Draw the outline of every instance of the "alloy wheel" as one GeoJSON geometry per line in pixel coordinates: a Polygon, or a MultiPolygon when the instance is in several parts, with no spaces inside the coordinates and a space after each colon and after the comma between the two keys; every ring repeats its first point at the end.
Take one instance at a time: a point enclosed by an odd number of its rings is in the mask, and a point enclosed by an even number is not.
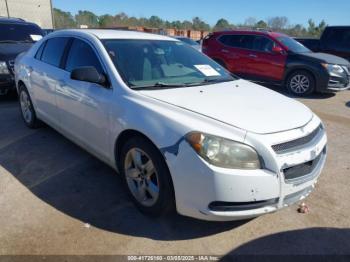
{"type": "Polygon", "coordinates": [[[159,178],[153,162],[149,156],[145,152],[140,149],[136,148],[131,148],[126,155],[124,164],[124,168],[127,184],[132,194],[140,204],[144,206],[149,207],[153,206],[157,201],[159,197],[159,178]]]}
{"type": "Polygon", "coordinates": [[[33,118],[33,113],[31,109],[31,103],[28,94],[24,91],[23,90],[20,94],[20,104],[23,117],[26,122],[27,123],[31,123],[31,122],[33,118]]]}
{"type": "Polygon", "coordinates": [[[293,76],[291,80],[290,81],[290,88],[294,93],[299,94],[303,94],[307,92],[309,90],[310,86],[310,81],[308,77],[304,75],[300,74],[296,74],[298,75],[293,76]]]}

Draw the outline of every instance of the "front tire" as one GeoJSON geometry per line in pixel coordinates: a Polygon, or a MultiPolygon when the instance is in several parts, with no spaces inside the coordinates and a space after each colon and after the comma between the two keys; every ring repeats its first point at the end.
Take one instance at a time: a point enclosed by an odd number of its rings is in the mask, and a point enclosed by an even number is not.
{"type": "Polygon", "coordinates": [[[20,107],[21,111],[21,115],[27,127],[34,129],[38,128],[40,126],[40,122],[39,119],[37,119],[36,115],[31,98],[27,89],[24,85],[20,85],[19,88],[19,95],[18,93],[20,107]]]}
{"type": "Polygon", "coordinates": [[[173,211],[175,205],[174,202],[174,192],[171,177],[167,166],[163,157],[157,148],[149,141],[140,136],[130,138],[123,146],[119,160],[119,165],[121,173],[130,195],[133,201],[140,211],[148,215],[155,216],[161,216],[173,211]]]}
{"type": "Polygon", "coordinates": [[[315,80],[313,76],[313,75],[306,71],[300,70],[302,71],[296,71],[289,76],[286,82],[286,86],[289,92],[294,95],[297,96],[305,96],[309,95],[314,92],[315,88],[315,80]]]}

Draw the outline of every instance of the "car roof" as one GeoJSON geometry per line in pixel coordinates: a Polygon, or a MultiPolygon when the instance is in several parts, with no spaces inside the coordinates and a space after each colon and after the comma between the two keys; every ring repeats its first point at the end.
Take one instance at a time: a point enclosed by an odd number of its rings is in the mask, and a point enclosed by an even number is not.
{"type": "Polygon", "coordinates": [[[5,24],[19,24],[32,25],[36,25],[36,24],[29,22],[25,21],[24,19],[18,18],[14,18],[0,17],[0,23],[5,24]]]}
{"type": "Polygon", "coordinates": [[[350,27],[350,26],[327,26],[326,29],[349,29],[350,27]]]}
{"type": "Polygon", "coordinates": [[[74,34],[81,35],[92,35],[102,40],[103,39],[128,39],[153,40],[174,41],[178,41],[178,40],[165,36],[155,34],[133,31],[120,30],[106,29],[70,29],[66,30],[60,30],[49,35],[52,36],[56,35],[57,36],[67,34],[74,36],[74,34]]]}
{"type": "Polygon", "coordinates": [[[266,30],[244,30],[240,29],[242,30],[232,30],[224,31],[214,32],[219,35],[228,34],[246,34],[263,35],[268,35],[272,37],[275,37],[286,36],[285,34],[277,32],[274,32],[266,30]]]}

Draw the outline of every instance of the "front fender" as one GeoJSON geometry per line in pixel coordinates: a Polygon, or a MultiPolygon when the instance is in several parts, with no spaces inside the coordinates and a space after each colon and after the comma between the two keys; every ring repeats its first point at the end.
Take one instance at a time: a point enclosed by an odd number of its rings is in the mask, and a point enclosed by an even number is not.
{"type": "MultiPolygon", "coordinates": [[[[171,154],[176,155],[181,144],[185,141],[183,136],[192,131],[199,131],[234,140],[239,142],[243,142],[247,131],[239,129],[206,117],[175,106],[157,100],[140,94],[134,95],[124,94],[115,105],[112,115],[119,116],[118,119],[112,121],[112,136],[115,143],[122,131],[129,130],[134,130],[139,132],[146,136],[163,154],[166,158],[166,154],[171,154]]],[[[111,150],[114,156],[114,146],[111,150]]]]}
{"type": "Polygon", "coordinates": [[[322,67],[321,63],[319,63],[302,58],[296,55],[292,56],[289,56],[287,60],[285,73],[284,76],[284,84],[286,84],[286,80],[287,81],[290,74],[298,70],[303,70],[307,71],[313,75],[315,79],[316,89],[316,90],[320,91],[327,88],[329,80],[329,75],[327,71],[322,67]]]}

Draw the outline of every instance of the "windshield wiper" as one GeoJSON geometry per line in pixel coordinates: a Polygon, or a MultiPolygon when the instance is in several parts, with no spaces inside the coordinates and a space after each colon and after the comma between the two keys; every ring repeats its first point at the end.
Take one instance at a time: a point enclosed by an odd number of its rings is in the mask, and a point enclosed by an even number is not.
{"type": "Polygon", "coordinates": [[[157,82],[157,83],[149,85],[145,85],[141,86],[131,85],[131,88],[134,90],[146,90],[144,89],[151,90],[163,88],[174,88],[185,87],[188,85],[182,84],[174,84],[159,82],[157,82]]]}
{"type": "Polygon", "coordinates": [[[196,86],[212,84],[219,83],[235,81],[236,79],[232,77],[233,78],[223,78],[215,79],[205,78],[203,81],[195,83],[189,83],[185,85],[187,86],[196,86]]]}

